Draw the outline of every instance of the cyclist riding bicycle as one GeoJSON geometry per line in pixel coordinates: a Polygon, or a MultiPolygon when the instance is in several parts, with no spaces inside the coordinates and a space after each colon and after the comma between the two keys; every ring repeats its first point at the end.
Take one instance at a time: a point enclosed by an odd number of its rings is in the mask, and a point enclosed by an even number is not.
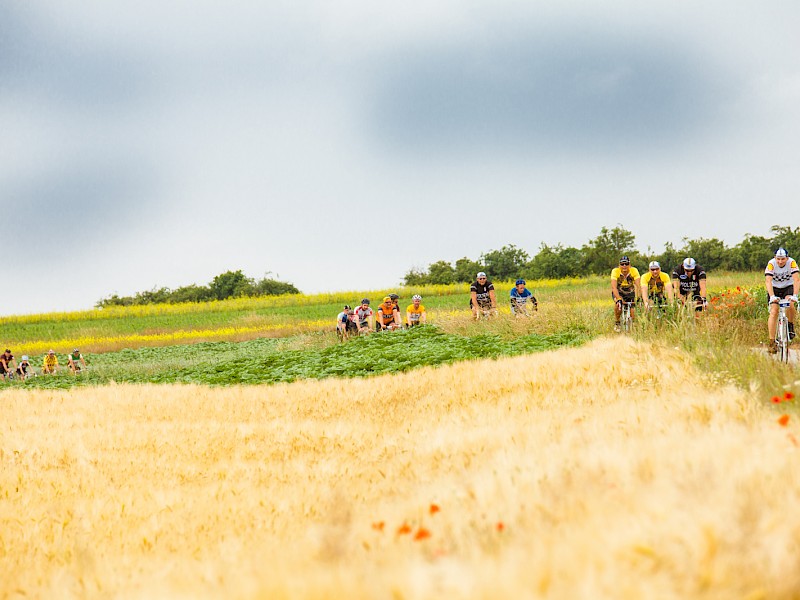
{"type": "Polygon", "coordinates": [[[380,331],[385,330],[391,330],[401,328],[401,321],[399,312],[390,296],[386,296],[383,300],[382,304],[378,306],[376,324],[376,330],[380,331]]]}
{"type": "Polygon", "coordinates": [[[659,261],[652,261],[649,265],[649,272],[641,277],[641,295],[646,310],[650,310],[654,306],[664,306],[668,301],[672,302],[674,298],[673,290],[669,276],[662,272],[659,261]]]}
{"type": "MultiPolygon", "coordinates": [[[[628,256],[622,256],[619,262],[619,266],[613,269],[611,273],[611,295],[615,303],[614,310],[615,319],[614,330],[620,331],[620,320],[624,303],[634,303],[640,292],[640,275],[637,269],[631,266],[630,260],[628,256]]],[[[630,310],[631,321],[635,318],[634,304],[631,304],[630,310]]]]}
{"type": "Polygon", "coordinates": [[[370,306],[370,301],[368,298],[364,298],[354,312],[355,316],[355,321],[357,325],[359,333],[369,333],[373,326],[374,314],[370,306]]]}
{"type": "Polygon", "coordinates": [[[50,349],[43,360],[42,374],[56,374],[58,371],[59,365],[57,357],[54,350],[50,349]]]}
{"type": "Polygon", "coordinates": [[[516,316],[530,316],[527,307],[529,301],[533,311],[538,311],[538,303],[536,298],[526,287],[526,281],[520,278],[516,280],[515,287],[510,290],[510,296],[511,312],[516,316]]]}
{"type": "Polygon", "coordinates": [[[358,326],[356,325],[354,312],[350,306],[345,305],[337,317],[337,323],[336,327],[337,333],[341,339],[347,339],[352,332],[354,334],[358,332],[358,326]]]}
{"type": "Polygon", "coordinates": [[[492,282],[487,279],[486,273],[480,271],[476,277],[476,281],[471,284],[470,289],[470,307],[474,316],[477,320],[481,316],[488,316],[497,312],[497,305],[495,289],[492,282]]]}
{"type": "Polygon", "coordinates": [[[86,363],[79,349],[75,348],[72,353],[68,354],[68,367],[73,375],[81,371],[81,365],[86,369],[86,363]]]}
{"type": "Polygon", "coordinates": [[[785,313],[788,319],[789,335],[789,341],[795,337],[794,321],[795,317],[795,309],[794,305],[800,292],[800,270],[795,260],[790,257],[784,248],[779,248],[776,252],[774,258],[770,260],[765,269],[765,284],[768,297],[769,312],[768,323],[768,331],[770,342],[768,349],[770,353],[777,353],[777,347],[775,341],[779,308],[778,304],[779,300],[789,298],[791,302],[785,313]]]}
{"type": "Polygon", "coordinates": [[[10,349],[6,349],[4,353],[0,354],[0,375],[3,379],[12,378],[17,367],[14,357],[10,349]]]}
{"type": "Polygon", "coordinates": [[[686,305],[690,295],[696,312],[702,311],[706,305],[706,273],[702,267],[696,262],[694,258],[688,257],[672,271],[672,276],[673,284],[676,294],[679,294],[682,303],[686,305]]]}
{"type": "Polygon", "coordinates": [[[408,328],[426,323],[426,308],[421,304],[422,298],[419,294],[412,297],[412,304],[407,307],[406,312],[406,324],[408,328]]]}
{"type": "Polygon", "coordinates": [[[19,379],[23,381],[34,373],[31,371],[30,375],[28,370],[32,368],[31,367],[28,355],[22,355],[21,360],[16,369],[16,373],[19,379]]]}

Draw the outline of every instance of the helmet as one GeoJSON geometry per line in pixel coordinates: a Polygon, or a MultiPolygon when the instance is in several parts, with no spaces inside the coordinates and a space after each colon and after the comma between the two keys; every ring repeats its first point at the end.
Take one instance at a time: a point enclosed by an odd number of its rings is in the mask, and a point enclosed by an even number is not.
{"type": "Polygon", "coordinates": [[[628,256],[626,255],[625,255],[621,257],[619,261],[619,265],[630,265],[630,260],[628,256]]]}
{"type": "Polygon", "coordinates": [[[515,285],[525,285],[526,283],[526,281],[525,280],[520,278],[516,280],[515,285]]]}
{"type": "Polygon", "coordinates": [[[683,262],[683,268],[686,270],[691,270],[695,269],[697,263],[696,262],[693,258],[689,257],[687,257],[683,262]]]}
{"type": "Polygon", "coordinates": [[[27,361],[29,360],[28,355],[23,355],[21,358],[22,361],[27,361]]]}
{"type": "Polygon", "coordinates": [[[482,278],[486,278],[486,273],[484,272],[478,272],[476,278],[478,279],[482,278]]]}
{"type": "Polygon", "coordinates": [[[399,296],[397,294],[393,293],[388,295],[393,301],[399,299],[399,296]]]}
{"type": "Polygon", "coordinates": [[[370,304],[370,300],[368,298],[364,298],[363,300],[362,298],[361,304],[364,305],[364,304],[368,305],[370,304]]]}
{"type": "Polygon", "coordinates": [[[417,294],[412,296],[412,301],[421,301],[422,299],[421,295],[417,294]]]}
{"type": "Polygon", "coordinates": [[[346,310],[351,310],[351,307],[349,305],[345,305],[343,308],[343,310],[348,311],[346,310]]]}
{"type": "Polygon", "coordinates": [[[775,257],[779,257],[781,258],[788,257],[788,253],[785,248],[781,247],[775,252],[775,257]]]}
{"type": "Polygon", "coordinates": [[[660,263],[657,261],[651,261],[649,264],[649,269],[653,269],[660,268],[660,263]]]}
{"type": "Polygon", "coordinates": [[[383,298],[383,303],[390,303],[392,300],[393,299],[389,296],[387,296],[383,298]]]}

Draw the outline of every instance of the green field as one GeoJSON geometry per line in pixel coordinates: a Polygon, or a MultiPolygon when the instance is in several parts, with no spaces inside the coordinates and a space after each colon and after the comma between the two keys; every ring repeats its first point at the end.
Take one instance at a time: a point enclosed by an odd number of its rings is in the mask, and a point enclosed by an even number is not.
{"type": "MultiPolygon", "coordinates": [[[[343,303],[356,304],[363,295],[378,300],[386,291],[247,299],[192,305],[164,305],[2,318],[3,341],[18,357],[29,353],[33,367],[39,367],[46,348],[55,346],[65,367],[65,352],[79,345],[90,367],[76,378],[66,372],[5,383],[5,387],[55,388],[116,383],[192,383],[213,385],[256,384],[333,377],[360,377],[481,358],[494,358],[575,345],[611,332],[612,315],[606,278],[593,277],[582,280],[532,282],[531,288],[539,300],[541,309],[533,319],[514,319],[504,302],[512,283],[497,283],[500,315],[488,321],[475,322],[471,318],[465,286],[436,286],[399,290],[402,308],[413,293],[423,293],[430,325],[417,330],[377,334],[340,343],[333,332],[334,319],[343,303]]],[[[720,274],[710,280],[711,311],[698,321],[680,312],[661,322],[640,318],[632,335],[651,343],[685,348],[710,375],[761,389],[765,395],[778,388],[797,387],[797,370],[780,366],[756,350],[764,338],[766,312],[759,274],[720,274]]]]}

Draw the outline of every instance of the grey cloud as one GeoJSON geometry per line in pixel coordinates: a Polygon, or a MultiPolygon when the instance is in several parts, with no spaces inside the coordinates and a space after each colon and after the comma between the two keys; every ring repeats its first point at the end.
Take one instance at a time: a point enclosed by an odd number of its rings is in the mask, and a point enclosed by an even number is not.
{"type": "Polygon", "coordinates": [[[374,137],[394,151],[415,153],[421,151],[483,154],[488,151],[516,153],[637,152],[649,147],[667,148],[692,140],[717,125],[717,111],[731,92],[730,76],[713,64],[703,64],[703,58],[674,44],[595,33],[590,35],[517,33],[485,43],[467,42],[440,48],[430,46],[405,48],[385,57],[376,76],[370,111],[374,137]]]}

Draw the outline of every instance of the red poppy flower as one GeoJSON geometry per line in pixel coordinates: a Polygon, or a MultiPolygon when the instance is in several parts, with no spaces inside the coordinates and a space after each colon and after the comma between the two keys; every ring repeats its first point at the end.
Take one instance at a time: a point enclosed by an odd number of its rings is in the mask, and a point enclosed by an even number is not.
{"type": "Polygon", "coordinates": [[[439,505],[432,503],[429,508],[429,513],[432,515],[436,513],[440,512],[441,509],[439,505]]]}
{"type": "Polygon", "coordinates": [[[788,424],[789,420],[789,415],[784,414],[778,419],[778,423],[782,426],[786,426],[788,424]]]}
{"type": "Polygon", "coordinates": [[[785,391],[783,398],[785,401],[789,401],[793,400],[795,396],[794,395],[792,392],[787,391],[786,393],[785,391]]]}
{"type": "Polygon", "coordinates": [[[408,524],[404,522],[397,530],[397,535],[402,535],[411,533],[411,528],[408,524]]]}
{"type": "Polygon", "coordinates": [[[379,531],[383,531],[384,529],[385,523],[384,521],[381,521],[377,522],[373,522],[371,527],[375,530],[379,531]]]}
{"type": "Polygon", "coordinates": [[[505,527],[503,522],[502,521],[498,521],[496,525],[496,530],[499,532],[505,531],[504,530],[505,527]]]}
{"type": "Polygon", "coordinates": [[[420,527],[416,534],[415,534],[413,540],[418,541],[423,540],[431,537],[431,532],[424,527],[420,527]]]}
{"type": "Polygon", "coordinates": [[[771,398],[771,402],[776,404],[781,402],[783,400],[778,396],[774,396],[771,398]]]}

